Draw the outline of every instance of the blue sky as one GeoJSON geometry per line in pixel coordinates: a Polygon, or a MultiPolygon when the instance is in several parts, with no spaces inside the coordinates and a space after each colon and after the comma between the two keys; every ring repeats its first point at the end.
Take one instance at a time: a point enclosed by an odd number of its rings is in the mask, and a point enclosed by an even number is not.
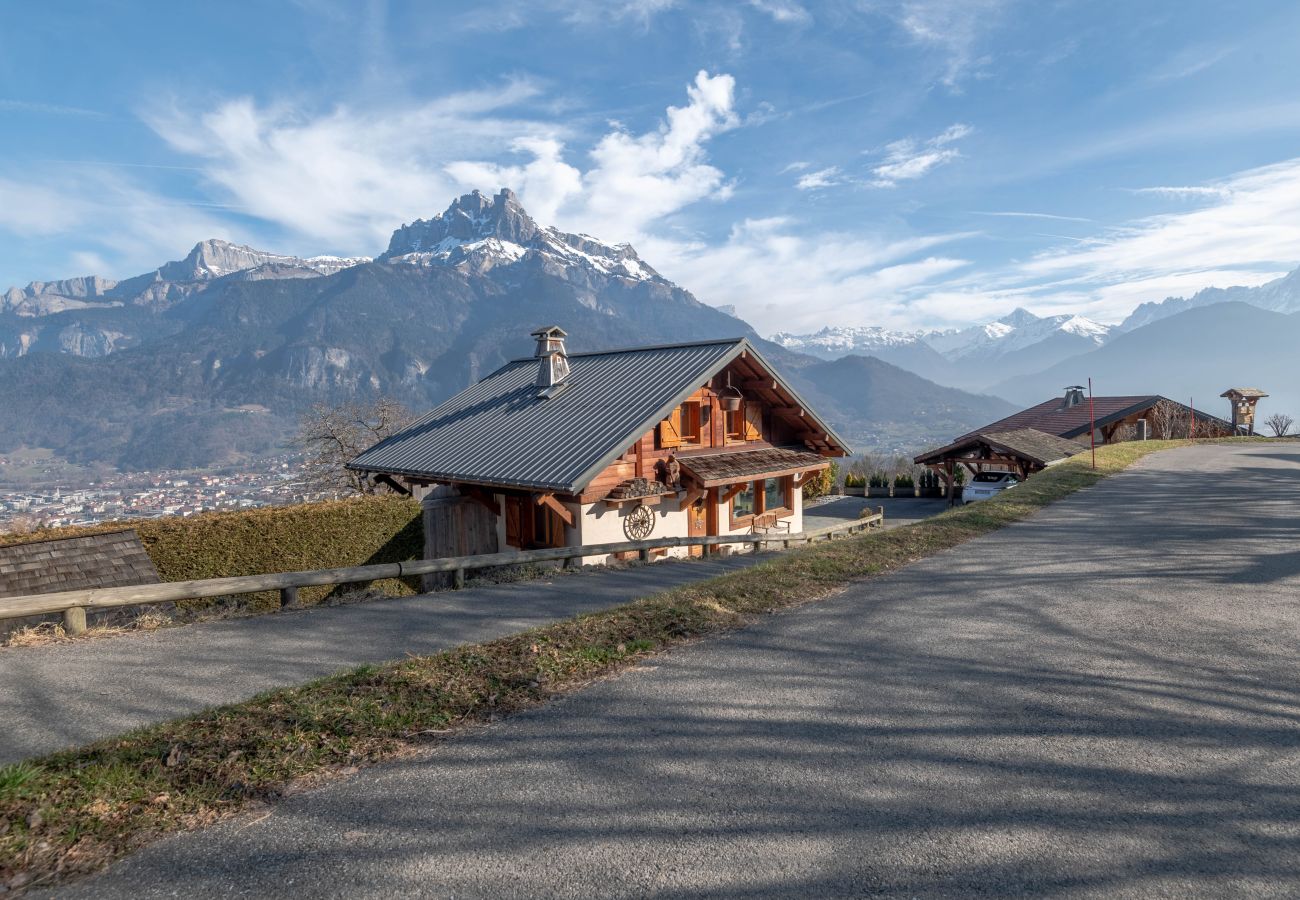
{"type": "Polygon", "coordinates": [[[1018,306],[1117,321],[1137,303],[1217,285],[1261,283],[1300,264],[1300,4],[1281,2],[922,0],[695,2],[688,0],[439,3],[310,1],[249,3],[9,2],[0,46],[0,286],[90,273],[121,277],[149,270],[211,236],[297,254],[376,255],[399,223],[438,213],[458,192],[511,186],[538,220],[636,246],[644,259],[710,304],[732,303],[764,333],[832,324],[928,327],[989,320],[1018,306]]]}

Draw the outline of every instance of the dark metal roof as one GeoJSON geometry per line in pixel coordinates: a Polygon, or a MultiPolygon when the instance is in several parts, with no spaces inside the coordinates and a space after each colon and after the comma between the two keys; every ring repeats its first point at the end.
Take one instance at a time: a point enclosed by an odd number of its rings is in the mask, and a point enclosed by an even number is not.
{"type": "MultiPolygon", "coordinates": [[[[1089,433],[1090,409],[1088,398],[1072,406],[1066,406],[1062,398],[1058,397],[1019,412],[961,436],[958,441],[977,435],[1028,428],[1066,438],[1085,436],[1089,433]]],[[[1095,408],[1096,426],[1100,428],[1152,407],[1163,401],[1171,403],[1190,414],[1190,407],[1159,395],[1092,397],[1095,408]]],[[[1215,421],[1224,429],[1231,430],[1232,424],[1197,409],[1195,413],[1198,422],[1215,421]]]]}
{"type": "Polygon", "coordinates": [[[0,547],[0,598],[71,590],[139,585],[159,582],[158,572],[133,529],[77,537],[36,541],[0,547]]]}
{"type": "MultiPolygon", "coordinates": [[[[371,447],[351,462],[349,468],[447,481],[513,486],[566,493],[578,491],[683,400],[744,351],[752,355],[768,372],[773,370],[743,338],[570,355],[567,384],[548,398],[539,398],[536,384],[537,358],[517,359],[462,391],[400,432],[371,447]]],[[[828,427],[813,419],[832,439],[847,447],[828,427]]],[[[777,379],[797,402],[799,396],[777,379]]]]}
{"type": "Polygon", "coordinates": [[[678,457],[681,467],[706,488],[763,476],[773,476],[824,468],[830,464],[830,460],[816,453],[783,448],[768,447],[759,449],[712,453],[678,457]]]}
{"type": "Polygon", "coordinates": [[[914,457],[914,462],[921,464],[937,462],[950,457],[955,458],[972,451],[983,445],[998,452],[1006,453],[1037,465],[1047,466],[1089,449],[1084,444],[1033,429],[1026,428],[1003,432],[983,432],[965,437],[947,446],[914,457]]]}

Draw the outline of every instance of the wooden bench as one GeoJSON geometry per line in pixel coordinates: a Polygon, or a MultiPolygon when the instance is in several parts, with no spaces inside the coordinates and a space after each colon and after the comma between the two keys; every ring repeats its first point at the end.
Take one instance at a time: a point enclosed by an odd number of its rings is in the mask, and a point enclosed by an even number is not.
{"type": "Polygon", "coordinates": [[[758,534],[769,534],[775,532],[782,532],[789,535],[791,522],[788,518],[783,521],[775,511],[754,516],[751,525],[751,533],[758,534]]]}

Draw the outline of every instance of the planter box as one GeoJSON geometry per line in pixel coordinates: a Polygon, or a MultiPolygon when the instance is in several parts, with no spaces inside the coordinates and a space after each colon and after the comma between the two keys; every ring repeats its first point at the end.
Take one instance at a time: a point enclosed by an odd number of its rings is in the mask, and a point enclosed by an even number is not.
{"type": "Polygon", "coordinates": [[[928,487],[920,489],[918,496],[925,498],[943,498],[945,495],[945,490],[941,487],[928,487]]]}
{"type": "Polygon", "coordinates": [[[904,487],[894,486],[892,496],[896,498],[913,498],[917,496],[917,491],[915,486],[909,487],[904,487]]]}
{"type": "Polygon", "coordinates": [[[859,486],[851,486],[853,487],[846,486],[844,489],[844,494],[848,496],[860,496],[858,497],[866,496],[866,488],[859,486]]]}
{"type": "Polygon", "coordinates": [[[866,496],[873,498],[889,497],[891,494],[889,487],[868,487],[866,496]]]}

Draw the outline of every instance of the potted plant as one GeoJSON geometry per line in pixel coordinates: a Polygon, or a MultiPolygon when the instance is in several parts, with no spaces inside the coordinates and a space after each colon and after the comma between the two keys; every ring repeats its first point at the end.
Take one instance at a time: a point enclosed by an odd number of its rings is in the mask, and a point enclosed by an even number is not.
{"type": "Polygon", "coordinates": [[[845,494],[851,496],[866,496],[867,476],[849,473],[845,476],[844,483],[845,494]]]}
{"type": "Polygon", "coordinates": [[[890,496],[889,480],[884,471],[877,471],[870,476],[867,492],[867,497],[886,497],[890,496]]]}
{"type": "Polygon", "coordinates": [[[895,476],[893,486],[893,497],[916,497],[915,483],[913,477],[907,473],[900,473],[895,476]]]}

